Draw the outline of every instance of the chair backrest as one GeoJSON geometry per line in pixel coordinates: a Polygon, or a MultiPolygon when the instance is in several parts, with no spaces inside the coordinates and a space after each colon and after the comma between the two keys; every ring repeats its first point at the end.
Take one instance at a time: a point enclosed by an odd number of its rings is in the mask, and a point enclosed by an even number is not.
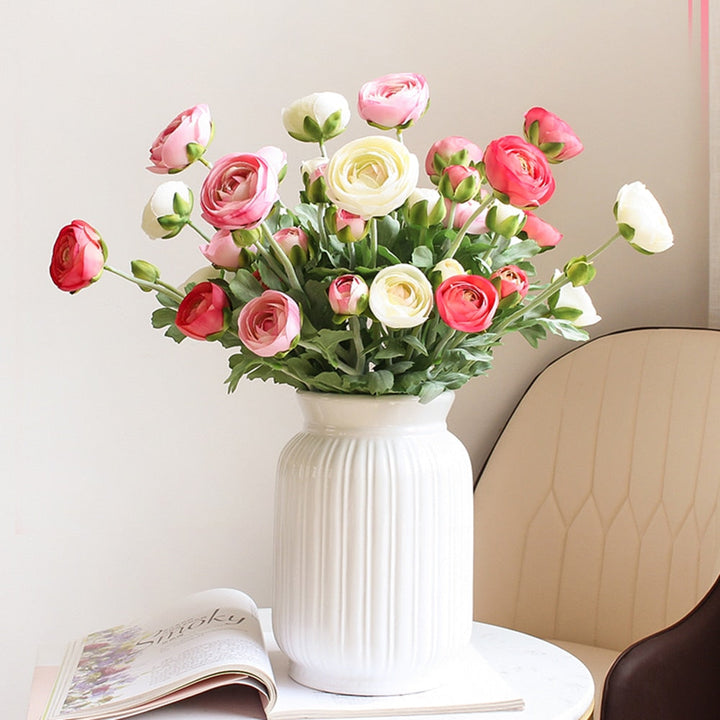
{"type": "Polygon", "coordinates": [[[636,640],[681,618],[705,593],[720,571],[720,332],[711,330],[654,328],[620,332],[589,341],[551,364],[537,377],[514,412],[481,473],[475,493],[475,618],[541,636],[620,650],[636,640]]]}

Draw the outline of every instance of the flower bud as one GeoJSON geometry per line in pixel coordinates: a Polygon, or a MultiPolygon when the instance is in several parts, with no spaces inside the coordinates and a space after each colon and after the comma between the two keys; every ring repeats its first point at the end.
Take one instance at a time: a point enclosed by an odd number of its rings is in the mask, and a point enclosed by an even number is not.
{"type": "Polygon", "coordinates": [[[449,136],[434,143],[427,154],[425,162],[425,170],[433,184],[437,184],[444,169],[450,165],[475,166],[482,161],[483,151],[479,146],[463,137],[457,136],[449,136]]]}
{"type": "Polygon", "coordinates": [[[435,289],[445,280],[450,277],[457,275],[466,274],[466,272],[462,265],[454,258],[447,258],[438,262],[433,268],[429,274],[429,278],[434,289],[435,289]]]}
{"type": "Polygon", "coordinates": [[[524,211],[518,208],[496,200],[489,208],[486,217],[485,222],[489,230],[507,238],[515,237],[523,227],[526,221],[526,216],[524,211]]]}
{"type": "Polygon", "coordinates": [[[327,187],[324,174],[326,168],[328,163],[328,159],[324,157],[318,157],[313,159],[306,161],[301,165],[301,175],[304,187],[304,196],[303,201],[311,203],[329,203],[326,192],[327,187]]]}
{"type": "Polygon", "coordinates": [[[352,274],[346,274],[333,279],[328,289],[328,299],[333,312],[340,316],[361,315],[368,306],[368,286],[362,277],[352,274]]]}
{"type": "MultiPolygon", "coordinates": [[[[155,283],[160,277],[160,270],[153,264],[143,260],[133,260],[131,263],[131,270],[134,277],[140,280],[152,283],[155,283]]],[[[139,286],[142,291],[151,292],[151,288],[146,288],[139,286]]]]}
{"type": "Polygon", "coordinates": [[[596,274],[596,270],[592,263],[588,262],[586,256],[582,256],[571,259],[565,266],[563,271],[574,287],[577,287],[585,285],[592,281],[596,274]]]}
{"type": "Polygon", "coordinates": [[[534,107],[527,112],[524,119],[524,133],[529,142],[537,146],[546,156],[549,162],[558,163],[576,156],[583,150],[583,145],[569,125],[554,114],[540,107],[534,107]]]}
{"type": "Polygon", "coordinates": [[[201,245],[199,249],[206,259],[216,267],[229,270],[235,270],[249,265],[253,258],[253,246],[245,246],[237,243],[233,234],[230,230],[221,229],[214,234],[208,244],[201,245]]]}
{"type": "Polygon", "coordinates": [[[441,223],[446,214],[445,204],[440,194],[434,189],[430,189],[416,188],[411,194],[406,202],[404,210],[405,219],[409,224],[426,228],[441,223]]]}
{"type": "Polygon", "coordinates": [[[289,227],[280,230],[275,233],[273,237],[277,244],[294,265],[301,265],[307,261],[308,253],[308,237],[304,230],[298,227],[289,227]]]}
{"type": "Polygon", "coordinates": [[[438,185],[438,191],[445,197],[454,202],[461,203],[466,202],[474,198],[478,193],[480,189],[481,181],[480,175],[477,169],[460,165],[453,165],[445,168],[442,173],[438,185]]]}
{"type": "Polygon", "coordinates": [[[527,275],[523,270],[514,265],[508,265],[494,272],[489,278],[498,291],[500,299],[499,308],[502,309],[516,305],[526,296],[529,286],[527,275]]]}
{"type": "Polygon", "coordinates": [[[369,230],[369,222],[359,216],[331,205],[325,216],[325,222],[327,230],[332,234],[336,235],[340,241],[347,244],[356,242],[362,239],[366,235],[369,230]]]}
{"type": "Polygon", "coordinates": [[[155,191],[146,205],[143,213],[141,225],[144,232],[152,239],[169,239],[178,234],[189,221],[193,206],[193,195],[189,187],[181,181],[168,181],[160,185],[155,191]]]}
{"type": "Polygon", "coordinates": [[[295,101],[282,110],[282,122],[288,134],[295,139],[304,142],[322,142],[338,135],[345,130],[350,119],[350,110],[348,102],[342,95],[332,92],[321,92],[311,94],[295,101]]]}

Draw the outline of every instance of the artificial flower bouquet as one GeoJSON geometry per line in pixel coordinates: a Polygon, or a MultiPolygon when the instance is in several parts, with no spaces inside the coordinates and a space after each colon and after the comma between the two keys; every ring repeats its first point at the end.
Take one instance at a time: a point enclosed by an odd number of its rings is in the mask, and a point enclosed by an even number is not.
{"type": "Polygon", "coordinates": [[[426,113],[429,101],[428,84],[421,75],[401,72],[366,83],[358,92],[358,115],[379,132],[340,145],[328,158],[326,143],[346,130],[352,113],[345,97],[322,91],[297,100],[282,111],[282,124],[293,139],[319,145],[319,155],[303,162],[301,202],[292,209],[281,202],[278,190],[287,170],[286,153],[275,146],[226,155],[211,163],[206,152],[215,130],[207,105],[197,105],[178,115],[151,144],[149,171],[173,176],[198,161],[209,169],[198,195],[203,228],[193,220],[194,194],[186,184],[173,178],[159,185],[144,210],[141,226],[151,238],[173,238],[183,230],[199,234],[205,266],[179,287],[166,282],[157,266],[142,260],[132,261],[129,275],[107,264],[107,249],[98,232],[84,220],[75,220],[61,230],[54,246],[50,275],[60,290],[75,292],[98,280],[104,271],[115,273],[156,294],[160,306],[152,315],[152,324],[174,340],[216,341],[236,351],[230,358],[229,390],[234,390],[242,377],[269,379],[305,390],[342,393],[418,395],[423,402],[490,370],[493,350],[507,332],[520,332],[533,347],[550,332],[575,340],[588,339],[584,326],[600,320],[584,287],[595,276],[594,258],[619,236],[643,253],[657,253],[672,246],[673,235],[659,204],[640,181],[621,187],[614,204],[616,233],[593,252],[570,259],[546,283],[536,280],[532,257],[555,247],[563,236],[534,212],[551,198],[555,187],[551,166],[576,156],[584,147],[569,125],[540,106],[530,109],[524,117],[523,136],[509,135],[490,141],[484,149],[464,137],[452,136],[438,140],[425,154],[426,187],[419,187],[420,162],[404,143],[404,133],[426,113]]]}

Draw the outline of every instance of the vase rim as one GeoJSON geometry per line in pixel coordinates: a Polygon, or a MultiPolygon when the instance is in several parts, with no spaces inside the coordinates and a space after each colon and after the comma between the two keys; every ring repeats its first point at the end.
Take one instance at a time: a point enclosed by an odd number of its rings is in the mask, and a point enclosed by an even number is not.
{"type": "Polygon", "coordinates": [[[446,429],[446,419],[454,400],[454,391],[446,391],[427,403],[420,403],[418,396],[400,394],[375,396],[364,394],[327,393],[314,391],[298,391],[298,400],[305,419],[307,430],[321,430],[325,432],[340,432],[366,430],[370,432],[421,432],[446,429]]]}

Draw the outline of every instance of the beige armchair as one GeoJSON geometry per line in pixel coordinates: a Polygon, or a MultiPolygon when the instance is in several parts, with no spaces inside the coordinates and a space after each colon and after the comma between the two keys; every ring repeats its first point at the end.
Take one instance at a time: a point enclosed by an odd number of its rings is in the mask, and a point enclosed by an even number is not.
{"type": "Polygon", "coordinates": [[[633,643],[681,619],[705,594],[720,573],[720,331],[699,329],[639,329],[607,335],[580,346],[547,367],[531,385],[508,422],[479,477],[475,493],[475,618],[546,638],[572,652],[590,668],[596,683],[596,713],[598,717],[604,678],[620,652],[633,643]]]}

